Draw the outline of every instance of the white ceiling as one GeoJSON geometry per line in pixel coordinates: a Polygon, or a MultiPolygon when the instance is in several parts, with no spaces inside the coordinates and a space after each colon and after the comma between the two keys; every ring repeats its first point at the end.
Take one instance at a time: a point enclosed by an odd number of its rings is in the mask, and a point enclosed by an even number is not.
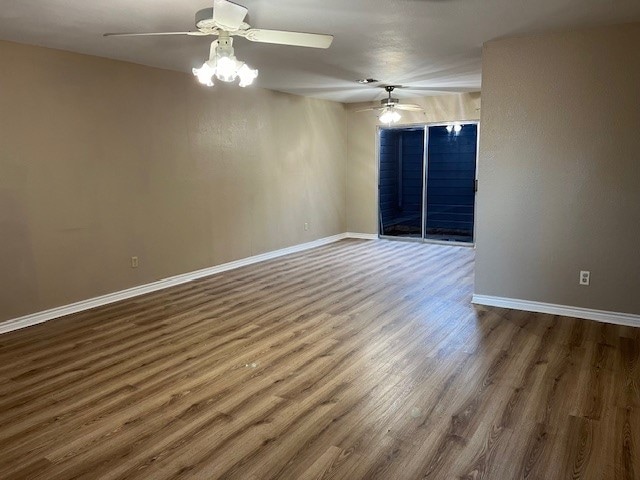
{"type": "MultiPolygon", "coordinates": [[[[257,28],[291,30],[334,34],[335,41],[329,50],[321,50],[253,43],[241,38],[235,40],[236,57],[259,69],[258,87],[343,102],[361,102],[385,97],[382,89],[355,83],[358,78],[373,77],[384,83],[411,86],[393,95],[402,98],[446,92],[479,91],[481,75],[481,47],[484,42],[499,37],[571,27],[640,21],[640,0],[634,0],[256,0],[237,0],[249,9],[248,23],[257,28]]],[[[187,72],[205,60],[212,37],[151,37],[103,38],[104,32],[193,30],[195,10],[211,6],[210,0],[0,0],[0,38],[187,72]]]]}

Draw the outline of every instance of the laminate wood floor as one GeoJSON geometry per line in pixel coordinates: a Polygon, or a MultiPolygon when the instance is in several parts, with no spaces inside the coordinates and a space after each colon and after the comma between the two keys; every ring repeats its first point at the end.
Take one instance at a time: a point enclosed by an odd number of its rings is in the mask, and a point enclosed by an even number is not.
{"type": "Polygon", "coordinates": [[[640,330],[575,319],[471,306],[474,253],[472,249],[398,242],[349,240],[248,267],[0,336],[0,478],[5,479],[336,479],[640,479],[640,330]]]}

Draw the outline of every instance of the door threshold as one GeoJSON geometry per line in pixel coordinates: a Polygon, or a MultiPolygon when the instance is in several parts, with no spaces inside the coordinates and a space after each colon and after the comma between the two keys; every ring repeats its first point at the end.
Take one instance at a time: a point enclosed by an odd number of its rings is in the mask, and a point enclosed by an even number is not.
{"type": "Polygon", "coordinates": [[[380,234],[378,235],[380,239],[389,240],[401,241],[406,242],[422,243],[424,239],[417,237],[404,237],[400,236],[382,235],[380,234]]]}
{"type": "Polygon", "coordinates": [[[411,237],[407,237],[384,235],[377,235],[380,239],[397,241],[419,243],[426,243],[440,245],[462,247],[475,248],[475,242],[467,242],[449,241],[430,239],[426,239],[411,237]]]}
{"type": "Polygon", "coordinates": [[[475,243],[473,242],[448,241],[444,240],[428,239],[424,239],[423,242],[426,243],[442,245],[446,245],[462,247],[475,248],[475,243]]]}

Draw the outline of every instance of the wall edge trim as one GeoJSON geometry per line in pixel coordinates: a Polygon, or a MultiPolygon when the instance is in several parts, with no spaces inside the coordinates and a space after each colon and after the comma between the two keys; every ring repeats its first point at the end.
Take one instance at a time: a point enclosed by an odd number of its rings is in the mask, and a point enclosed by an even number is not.
{"type": "Polygon", "coordinates": [[[146,284],[57,307],[0,322],[0,334],[6,333],[42,323],[61,317],[72,314],[161,290],[205,277],[287,255],[315,248],[348,238],[371,239],[377,239],[376,235],[352,233],[342,233],[336,235],[256,255],[195,271],[177,275],[146,284]]]}
{"type": "Polygon", "coordinates": [[[540,313],[572,317],[619,325],[635,327],[640,327],[640,315],[592,309],[525,300],[493,296],[474,294],[472,298],[472,304],[505,308],[540,313]]]}

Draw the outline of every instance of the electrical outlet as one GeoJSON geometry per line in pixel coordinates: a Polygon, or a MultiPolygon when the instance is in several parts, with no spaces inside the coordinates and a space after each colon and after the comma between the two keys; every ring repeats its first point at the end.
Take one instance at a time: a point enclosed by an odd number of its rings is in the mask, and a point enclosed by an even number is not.
{"type": "Polygon", "coordinates": [[[582,285],[586,286],[590,285],[590,271],[580,271],[579,284],[582,285]]]}
{"type": "Polygon", "coordinates": [[[309,224],[310,223],[306,222],[304,224],[304,230],[307,231],[309,230],[309,224]]]}
{"type": "Polygon", "coordinates": [[[137,256],[132,256],[131,259],[131,268],[138,268],[139,264],[139,261],[137,256]]]}

